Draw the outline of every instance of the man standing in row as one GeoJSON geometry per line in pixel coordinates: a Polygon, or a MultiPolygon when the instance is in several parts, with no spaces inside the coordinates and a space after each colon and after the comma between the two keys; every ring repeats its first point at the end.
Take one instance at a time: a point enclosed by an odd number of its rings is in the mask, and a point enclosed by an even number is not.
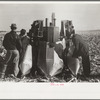
{"type": "Polygon", "coordinates": [[[19,73],[19,66],[18,68],[19,60],[19,53],[20,51],[18,50],[21,50],[21,46],[22,47],[20,39],[16,32],[17,27],[16,24],[12,24],[11,27],[11,31],[4,36],[3,45],[7,51],[7,53],[5,59],[3,63],[2,68],[0,72],[0,78],[4,78],[5,77],[5,73],[7,68],[7,66],[10,60],[12,59],[13,64],[13,68],[11,76],[13,77],[17,77],[18,71],[19,73]]]}
{"type": "MultiPolygon", "coordinates": [[[[24,65],[23,64],[23,63],[25,60],[26,51],[29,44],[29,38],[26,33],[26,30],[25,29],[21,29],[19,36],[21,40],[22,45],[22,49],[20,53],[19,66],[19,68],[22,68],[23,66],[25,67],[25,65],[24,65]]],[[[22,73],[24,72],[20,69],[18,76],[20,78],[24,78],[25,74],[24,76],[25,73],[22,73]]]]}

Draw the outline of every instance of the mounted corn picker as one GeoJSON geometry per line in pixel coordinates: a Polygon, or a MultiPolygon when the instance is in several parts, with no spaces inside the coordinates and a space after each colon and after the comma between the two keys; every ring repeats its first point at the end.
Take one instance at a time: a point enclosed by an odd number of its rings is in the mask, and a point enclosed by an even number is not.
{"type": "MultiPolygon", "coordinates": [[[[58,74],[61,73],[65,63],[67,61],[69,69],[73,72],[72,73],[76,75],[78,71],[79,67],[79,63],[78,59],[75,59],[70,56],[72,56],[71,52],[72,53],[74,49],[72,42],[69,43],[65,42],[69,39],[66,39],[66,35],[68,37],[71,31],[72,31],[71,29],[73,25],[72,26],[72,21],[67,20],[63,21],[61,21],[61,31],[59,34],[59,27],[56,27],[56,20],[54,12],[52,15],[52,21],[48,27],[48,20],[46,17],[45,24],[45,28],[43,25],[43,20],[38,20],[34,21],[32,25],[31,24],[31,29],[29,31],[28,35],[30,38],[30,43],[32,47],[32,54],[30,53],[28,54],[32,55],[32,67],[28,67],[30,68],[26,70],[26,71],[31,69],[31,73],[34,75],[37,70],[38,72],[38,69],[42,69],[40,70],[47,76],[53,76],[58,74]],[[67,46],[71,46],[70,47],[70,48],[68,47],[69,51],[67,55],[66,55],[62,52],[66,52],[66,50],[67,46]],[[61,38],[61,40],[58,39],[61,38]],[[65,62],[62,61],[64,60],[65,62]]],[[[24,71],[24,75],[26,73],[28,73],[24,71]]],[[[29,52],[31,52],[30,50],[29,52]]]]}
{"type": "Polygon", "coordinates": [[[75,49],[75,46],[72,40],[73,35],[75,34],[75,30],[72,28],[74,27],[72,23],[72,21],[68,20],[64,20],[62,21],[61,22],[61,29],[60,36],[61,40],[64,39],[65,39],[66,42],[64,43],[66,44],[65,49],[63,52],[63,57],[64,65],[68,65],[67,66],[70,70],[73,75],[76,76],[77,76],[78,71],[80,67],[79,60],[78,58],[73,58],[72,56],[75,49]]]}

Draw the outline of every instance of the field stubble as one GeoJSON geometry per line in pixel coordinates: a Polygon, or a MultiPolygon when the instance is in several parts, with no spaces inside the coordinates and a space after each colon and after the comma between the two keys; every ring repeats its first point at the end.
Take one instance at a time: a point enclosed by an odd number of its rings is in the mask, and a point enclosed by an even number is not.
{"type": "MultiPolygon", "coordinates": [[[[81,66],[81,68],[80,68],[77,81],[72,81],[75,82],[100,82],[100,36],[99,32],[100,34],[100,30],[98,33],[90,32],[88,32],[80,34],[87,43],[88,43],[89,47],[90,60],[91,64],[91,73],[90,77],[86,78],[84,78],[84,76],[82,74],[82,69],[83,71],[82,67],[82,63],[81,66]]],[[[39,77],[35,79],[26,78],[24,79],[15,79],[7,77],[7,78],[0,80],[2,82],[9,82],[7,81],[14,82],[51,82],[49,81],[54,82],[64,82],[66,81],[59,78],[55,78],[57,77],[52,78],[52,80],[42,79],[44,78],[39,77]]],[[[2,39],[2,37],[5,35],[0,35],[0,61],[1,59],[0,63],[2,61],[2,57],[6,56],[5,55],[5,53],[1,53],[3,49],[1,49],[2,39]]],[[[6,52],[5,50],[4,52],[6,52]]]]}

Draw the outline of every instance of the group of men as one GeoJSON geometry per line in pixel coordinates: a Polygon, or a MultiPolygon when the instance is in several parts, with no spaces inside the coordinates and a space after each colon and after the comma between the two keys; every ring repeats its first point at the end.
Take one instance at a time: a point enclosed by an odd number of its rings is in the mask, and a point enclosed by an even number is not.
{"type": "Polygon", "coordinates": [[[25,53],[27,45],[29,44],[29,39],[26,35],[26,31],[27,30],[23,29],[20,31],[20,35],[18,35],[16,31],[17,27],[16,24],[11,24],[10,29],[11,27],[11,31],[4,36],[3,44],[4,48],[8,51],[7,52],[5,59],[2,63],[2,66],[0,66],[1,67],[0,74],[0,78],[4,78],[10,61],[12,62],[12,66],[13,66],[9,74],[8,75],[8,76],[16,78],[18,75],[20,71],[20,65],[22,62],[24,58],[25,53]]]}
{"type": "MultiPolygon", "coordinates": [[[[0,72],[0,78],[4,78],[5,76],[5,75],[9,61],[12,60],[13,66],[12,73],[11,71],[10,76],[15,77],[21,77],[23,76],[20,70],[20,65],[23,61],[25,54],[28,43],[29,45],[30,43],[30,38],[26,36],[26,31],[27,30],[23,29],[20,31],[20,35],[19,36],[16,32],[17,27],[16,24],[11,24],[11,31],[4,36],[3,45],[7,51],[7,53],[5,59],[2,64],[0,72]]],[[[73,54],[71,56],[75,58],[78,58],[80,56],[82,57],[83,71],[83,72],[85,76],[89,76],[90,74],[90,68],[89,53],[89,47],[81,37],[80,35],[76,34],[75,35],[75,31],[72,33],[68,32],[67,36],[66,34],[67,39],[71,39],[75,47],[73,54]]],[[[30,73],[30,75],[36,76],[35,75],[35,71],[37,66],[35,64],[35,68],[33,65],[30,73]]],[[[62,58],[64,62],[64,63],[67,67],[66,59],[66,57],[63,52],[63,56],[62,58]]],[[[36,46],[32,44],[31,44],[32,46],[36,46]]],[[[35,48],[37,47],[33,47],[35,48]]],[[[34,52],[36,52],[35,50],[34,52]]],[[[36,59],[35,60],[36,62],[36,59]]]]}

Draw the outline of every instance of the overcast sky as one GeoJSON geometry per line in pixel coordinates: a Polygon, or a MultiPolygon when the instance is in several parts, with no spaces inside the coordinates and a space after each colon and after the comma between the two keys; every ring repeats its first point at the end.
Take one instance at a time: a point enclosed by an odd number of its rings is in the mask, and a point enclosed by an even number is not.
{"type": "Polygon", "coordinates": [[[31,27],[31,25],[33,22],[33,21],[38,19],[40,20],[44,20],[44,24],[45,22],[45,18],[48,18],[50,23],[51,19],[52,12],[55,12],[56,20],[56,26],[62,27],[61,26],[61,20],[72,20],[73,24],[74,25],[76,30],[91,30],[100,29],[100,2],[99,4],[95,4],[79,3],[69,3],[65,2],[67,3],[40,3],[24,4],[1,4],[0,2],[0,30],[6,30],[6,31],[10,30],[10,27],[11,23],[16,23],[18,28],[17,30],[22,30],[20,29],[24,28],[28,31],[31,27]]]}

